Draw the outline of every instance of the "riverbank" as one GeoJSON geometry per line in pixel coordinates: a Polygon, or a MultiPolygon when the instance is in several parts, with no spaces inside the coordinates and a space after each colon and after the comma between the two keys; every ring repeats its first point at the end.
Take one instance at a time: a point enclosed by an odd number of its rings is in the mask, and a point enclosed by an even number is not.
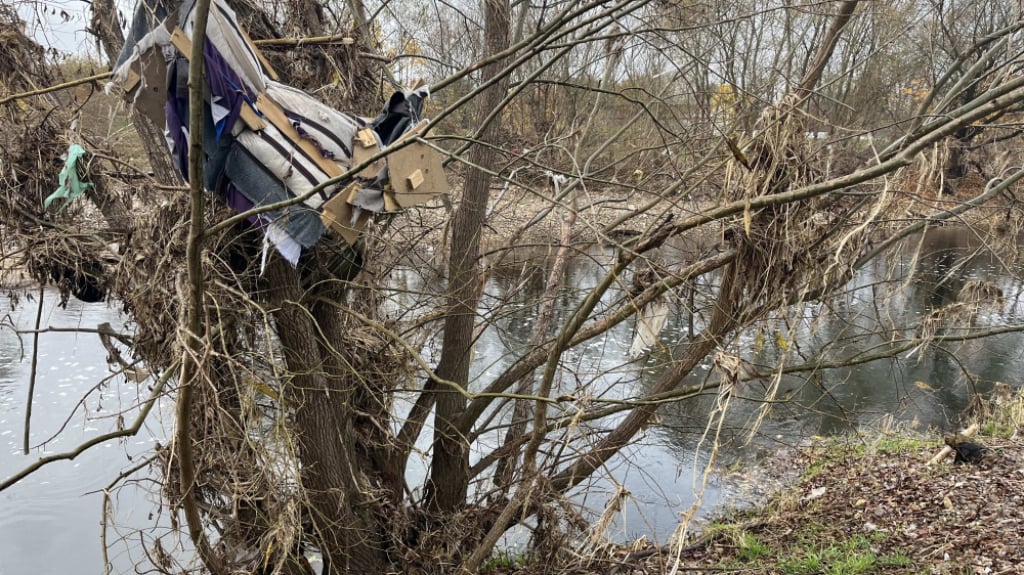
{"type": "Polygon", "coordinates": [[[893,434],[850,436],[819,441],[784,464],[800,466],[800,477],[759,506],[722,516],[680,549],[650,547],[618,548],[604,556],[578,557],[553,570],[551,560],[542,566],[496,569],[494,573],[660,574],[741,573],[745,575],[992,574],[1022,573],[1024,561],[1024,395],[1019,393],[1001,401],[982,425],[981,434],[971,439],[991,450],[991,460],[980,463],[955,463],[952,453],[934,465],[928,462],[945,447],[942,436],[893,434]]]}

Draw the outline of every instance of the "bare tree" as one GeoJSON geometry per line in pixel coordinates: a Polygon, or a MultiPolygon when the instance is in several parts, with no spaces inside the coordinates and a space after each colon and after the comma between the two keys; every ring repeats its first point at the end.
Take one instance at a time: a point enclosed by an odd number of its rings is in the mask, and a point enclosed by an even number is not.
{"type": "MultiPolygon", "coordinates": [[[[155,174],[140,195],[114,179],[126,161],[79,133],[93,155],[94,204],[123,209],[88,220],[81,210],[47,211],[41,203],[54,178],[29,166],[24,137],[3,148],[1,242],[40,284],[55,283],[68,295],[99,285],[130,311],[137,332],[120,335],[157,376],[136,423],[107,437],[135,434],[165,388],[176,389],[176,449],[154,453],[168,510],[184,513],[188,536],[208,572],[310,573],[310,553],[323,557],[325,573],[407,571],[476,572],[501,535],[520,522],[532,526],[538,548],[579,530],[566,499],[633,441],[664,404],[689,405],[710,394],[721,408],[760,382],[754,426],[778,403],[781,376],[832,369],[1018,327],[959,333],[936,327],[964,320],[941,302],[924,321],[871,327],[882,343],[875,354],[844,355],[833,345],[809,353],[783,336],[772,365],[754,365],[739,335],[804,322],[805,309],[837,303],[858,271],[904,249],[904,240],[951,219],[999,210],[999,222],[976,230],[1013,257],[1019,206],[995,204],[1016,189],[1022,170],[986,165],[986,184],[963,192],[955,205],[934,207],[920,189],[920,170],[943,143],[1013,116],[1024,96],[1014,44],[1020,15],[963,2],[981,29],[952,28],[949,5],[924,2],[675,2],[574,0],[557,4],[487,0],[481,6],[465,3],[294,2],[283,6],[237,5],[240,18],[283,81],[323,96],[331,105],[373,115],[412,61],[433,81],[428,143],[446,153],[453,191],[445,202],[383,215],[352,243],[331,235],[305,250],[296,267],[267,249],[261,232],[249,223],[282,203],[237,214],[204,189],[205,149],[201,66],[190,67],[193,118],[188,191],[157,165],[171,166],[157,130],[137,124],[155,174]],[[666,301],[687,309],[691,340],[662,339],[640,361],[664,359],[656,379],[607,385],[608,367],[590,368],[575,359],[585,347],[666,301]],[[906,28],[920,44],[931,40],[932,77],[912,107],[903,88],[916,86],[918,68],[898,61],[906,28]],[[838,166],[812,135],[825,131],[838,146],[846,131],[876,135],[838,166]],[[575,258],[599,261],[595,278],[570,301],[565,273],[575,258]],[[492,366],[474,354],[489,331],[515,344],[492,366]],[[539,302],[522,295],[540,277],[539,302]],[[714,366],[702,383],[691,383],[703,364],[714,366]],[[505,290],[492,287],[501,273],[511,278],[505,290]],[[898,25],[881,16],[902,12],[898,25]]],[[[40,85],[59,83],[47,66],[19,70],[4,59],[0,52],[0,112],[27,125],[46,128],[53,145],[67,116],[40,85]]],[[[94,2],[92,27],[112,58],[122,42],[111,2],[94,2]]],[[[93,442],[3,479],[2,491],[41,466],[74,456],[93,442]]],[[[19,47],[29,55],[39,48],[19,34],[19,47]]]]}

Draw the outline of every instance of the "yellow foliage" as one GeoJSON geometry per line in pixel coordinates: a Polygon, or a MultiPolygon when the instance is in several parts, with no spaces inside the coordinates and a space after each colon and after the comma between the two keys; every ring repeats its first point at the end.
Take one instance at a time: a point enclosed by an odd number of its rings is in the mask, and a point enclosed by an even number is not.
{"type": "Polygon", "coordinates": [[[765,344],[765,336],[763,330],[759,329],[755,338],[754,343],[754,348],[755,352],[760,353],[763,351],[765,344]]]}
{"type": "Polygon", "coordinates": [[[775,335],[776,344],[780,349],[785,352],[789,352],[789,344],[784,336],[781,332],[777,331],[776,330],[775,335]]]}
{"type": "Polygon", "coordinates": [[[738,100],[733,86],[729,84],[719,84],[711,98],[711,107],[713,111],[723,113],[729,113],[733,112],[738,100]]]}
{"type": "Polygon", "coordinates": [[[909,99],[915,103],[920,103],[926,98],[930,91],[930,85],[926,78],[916,78],[911,80],[904,85],[898,88],[898,92],[901,97],[909,99]]]}

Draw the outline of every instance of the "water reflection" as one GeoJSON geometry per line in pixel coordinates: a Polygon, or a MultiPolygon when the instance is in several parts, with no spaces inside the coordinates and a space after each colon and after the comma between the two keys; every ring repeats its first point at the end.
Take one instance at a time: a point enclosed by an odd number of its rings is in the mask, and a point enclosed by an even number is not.
{"type": "MultiPolygon", "coordinates": [[[[96,387],[108,374],[105,361],[106,353],[95,334],[68,332],[41,333],[30,445],[46,444],[24,455],[22,451],[22,433],[32,353],[32,335],[17,336],[10,328],[31,329],[34,325],[37,302],[25,300],[13,311],[7,299],[0,300],[0,316],[11,320],[0,332],[0,478],[5,479],[45,455],[70,450],[88,438],[114,430],[118,424],[115,414],[124,409],[128,420],[145,389],[121,379],[96,387]],[[85,403],[79,406],[79,400],[88,393],[85,403]]],[[[80,572],[103,573],[100,533],[102,490],[118,473],[140,461],[138,457],[151,449],[153,440],[165,437],[156,420],[138,436],[97,446],[74,459],[50,464],[0,494],[0,575],[28,573],[61,575],[80,572]]],[[[110,560],[115,572],[133,572],[135,564],[145,558],[134,534],[127,544],[118,538],[133,534],[132,528],[153,528],[149,517],[154,507],[145,488],[129,485],[113,492],[114,520],[123,531],[113,530],[109,533],[110,560]]],[[[124,328],[118,314],[101,304],[83,304],[73,299],[64,310],[55,306],[57,295],[48,291],[44,297],[42,327],[91,328],[108,321],[118,330],[124,328]]]]}
{"type": "MultiPolygon", "coordinates": [[[[786,321],[770,324],[762,331],[740,334],[731,348],[759,371],[770,373],[781,365],[793,365],[813,356],[832,361],[865,353],[881,353],[890,347],[890,340],[917,335],[921,318],[958,300],[965,284],[970,280],[992,282],[1007,296],[1003,307],[982,307],[969,322],[947,323],[946,333],[964,333],[969,325],[976,329],[1016,322],[1021,285],[1019,269],[1000,267],[998,258],[974,245],[972,232],[944,228],[907,241],[907,252],[893,262],[877,261],[854,279],[840,298],[827,304],[811,303],[788,311],[786,321]]],[[[954,427],[975,392],[985,393],[998,381],[1016,381],[1023,368],[1020,351],[1024,338],[1020,333],[1009,333],[984,339],[920,348],[888,358],[849,367],[781,376],[778,397],[784,401],[770,410],[754,442],[747,431],[763,404],[754,400],[736,402],[726,422],[724,455],[736,457],[747,454],[765,441],[796,443],[810,435],[831,435],[855,430],[887,418],[922,429],[954,427]]],[[[714,400],[707,397],[663,408],[664,427],[677,442],[703,425],[714,400]]],[[[744,395],[761,398],[769,381],[750,382],[744,395]]],[[[684,384],[694,385],[710,375],[706,364],[691,374],[684,384]]],[[[671,322],[666,337],[682,339],[681,319],[671,322]]],[[[647,370],[656,378],[665,357],[655,357],[647,370]]]]}
{"type": "MultiPolygon", "coordinates": [[[[775,446],[802,444],[808,437],[840,434],[887,422],[923,429],[945,430],[957,426],[974,393],[986,393],[997,381],[1016,382],[1023,369],[1024,334],[1008,333],[980,340],[968,340],[909,350],[891,357],[846,367],[779,375],[776,403],[766,410],[762,400],[773,378],[748,380],[730,404],[719,431],[719,462],[770,461],[775,446]]],[[[974,232],[942,227],[907,240],[899,257],[875,261],[850,282],[841,296],[827,303],[811,302],[791,309],[759,329],[738,334],[727,349],[742,358],[751,371],[770,374],[813,358],[834,362],[862,354],[881,354],[904,339],[918,335],[922,318],[963,298],[961,292],[969,281],[990,282],[1005,296],[999,305],[983,305],[965,320],[940,322],[944,334],[1016,323],[1020,314],[1021,272],[983,249],[974,232]]],[[[635,446],[611,462],[606,470],[633,493],[644,521],[620,526],[623,536],[635,535],[634,529],[664,538],[675,526],[678,514],[693,502],[708,449],[706,431],[717,401],[714,392],[662,407],[658,424],[648,429],[635,446]]],[[[627,322],[569,352],[562,361],[563,375],[556,394],[583,392],[605,397],[628,398],[640,396],[668,369],[672,349],[687,343],[691,323],[699,331],[708,316],[716,277],[702,278],[691,302],[687,288],[677,290],[671,302],[672,313],[659,339],[665,345],[640,362],[627,357],[634,326],[627,322]]],[[[481,335],[476,351],[474,388],[480,389],[526,351],[543,286],[544,267],[533,260],[528,267],[514,266],[490,276],[481,312],[492,324],[481,335]]],[[[614,253],[596,248],[572,261],[559,296],[557,327],[603,277],[614,253]]],[[[671,270],[693,260],[694,241],[666,248],[662,264],[671,270]]],[[[712,482],[705,494],[705,507],[734,498],[731,484],[712,482]]],[[[615,483],[609,478],[598,478],[591,486],[599,490],[586,496],[599,512],[615,483]]],[[[693,371],[681,385],[692,386],[718,378],[708,361],[693,371]]],[[[622,299],[627,285],[616,285],[604,296],[599,311],[622,299]]],[[[500,437],[483,437],[481,448],[496,445],[500,437]]],[[[612,417],[601,425],[613,427],[618,418],[612,417]]]]}

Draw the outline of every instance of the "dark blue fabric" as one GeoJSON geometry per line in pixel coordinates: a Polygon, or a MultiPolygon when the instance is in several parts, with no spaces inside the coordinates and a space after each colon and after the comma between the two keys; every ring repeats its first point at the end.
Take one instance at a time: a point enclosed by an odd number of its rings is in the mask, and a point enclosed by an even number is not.
{"type": "Polygon", "coordinates": [[[214,125],[212,114],[208,106],[204,111],[204,142],[203,146],[206,157],[204,168],[204,185],[207,190],[220,190],[227,160],[235,141],[229,132],[224,136],[217,134],[214,125]]]}
{"type": "MultiPolygon", "coordinates": [[[[280,180],[264,166],[241,145],[236,143],[232,148],[226,159],[224,174],[228,181],[255,206],[265,206],[289,199],[293,196],[280,180]]],[[[301,204],[296,204],[285,208],[265,213],[264,217],[282,226],[291,237],[304,248],[312,247],[320,238],[326,230],[317,211],[301,204]]]]}
{"type": "Polygon", "coordinates": [[[184,123],[188,117],[188,95],[187,88],[188,62],[183,58],[179,57],[168,67],[167,100],[165,111],[166,129],[174,147],[172,155],[173,161],[187,183],[188,180],[188,143],[183,128],[187,127],[184,123]]]}
{"type": "Polygon", "coordinates": [[[212,97],[220,97],[218,104],[230,109],[229,115],[216,125],[216,134],[218,139],[225,133],[230,134],[241,113],[242,106],[254,102],[257,96],[245,88],[238,76],[230,67],[213,44],[207,40],[204,45],[204,59],[206,67],[207,87],[212,97]]]}

